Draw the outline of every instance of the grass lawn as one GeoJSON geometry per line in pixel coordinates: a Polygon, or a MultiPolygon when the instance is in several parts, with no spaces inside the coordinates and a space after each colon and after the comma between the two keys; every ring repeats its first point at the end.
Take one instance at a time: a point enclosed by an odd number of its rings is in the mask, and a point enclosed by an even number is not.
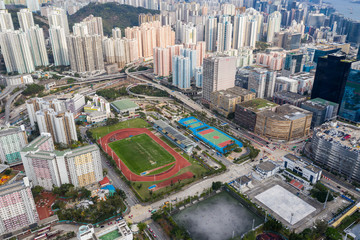
{"type": "MultiPolygon", "coordinates": [[[[192,158],[185,154],[181,155],[188,160],[192,165],[191,165],[180,170],[176,175],[172,176],[173,177],[174,177],[189,171],[193,173],[195,176],[195,178],[186,179],[181,181],[180,183],[176,182],[172,187],[170,186],[165,187],[161,189],[154,191],[153,194],[157,195],[161,194],[166,191],[175,190],[180,184],[184,186],[185,185],[190,183],[203,177],[201,176],[207,172],[207,171],[198,161],[192,158]]],[[[151,199],[150,190],[149,192],[148,187],[166,180],[167,179],[159,181],[143,182],[133,182],[134,189],[144,200],[147,199],[151,199]]]]}
{"type": "Polygon", "coordinates": [[[170,164],[172,165],[165,166],[159,169],[153,171],[147,174],[148,175],[154,175],[164,172],[174,166],[174,164],[170,164]]]}
{"type": "Polygon", "coordinates": [[[154,169],[170,163],[175,161],[175,158],[161,146],[158,144],[150,137],[146,134],[141,134],[132,137],[116,141],[109,144],[109,145],[126,165],[133,173],[140,174],[148,170],[154,169]]]}
{"type": "Polygon", "coordinates": [[[122,122],[120,122],[116,124],[108,126],[104,126],[95,128],[88,130],[92,132],[94,138],[97,139],[106,135],[108,135],[107,134],[119,129],[130,128],[147,128],[151,126],[144,120],[140,118],[135,118],[137,119],[133,119],[122,122]]]}

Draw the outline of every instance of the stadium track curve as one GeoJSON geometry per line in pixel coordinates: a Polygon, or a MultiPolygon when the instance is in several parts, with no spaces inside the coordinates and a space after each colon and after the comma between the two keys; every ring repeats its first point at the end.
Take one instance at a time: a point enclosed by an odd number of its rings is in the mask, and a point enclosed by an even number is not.
{"type": "Polygon", "coordinates": [[[126,129],[120,129],[112,132],[99,139],[98,138],[98,142],[106,153],[110,156],[113,156],[115,161],[125,177],[131,181],[142,181],[144,182],[157,180],[156,181],[164,180],[172,177],[180,171],[181,169],[191,165],[188,161],[172,148],[156,136],[149,130],[145,128],[128,128],[126,129]],[[108,144],[115,141],[127,138],[131,136],[139,135],[140,134],[146,134],[150,137],[172,155],[175,159],[175,163],[173,167],[164,172],[155,175],[147,176],[141,176],[134,173],[129,169],[126,165],[116,154],[110,147],[108,144]]]}

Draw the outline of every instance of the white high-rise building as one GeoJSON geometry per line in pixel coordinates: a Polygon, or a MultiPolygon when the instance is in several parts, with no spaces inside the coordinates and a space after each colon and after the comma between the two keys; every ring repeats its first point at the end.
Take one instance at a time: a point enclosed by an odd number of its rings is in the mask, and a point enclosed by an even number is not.
{"type": "Polygon", "coordinates": [[[14,30],[13,22],[10,14],[7,9],[1,9],[0,12],[0,31],[9,30],[14,30]]]}
{"type": "Polygon", "coordinates": [[[25,172],[34,185],[38,185],[49,191],[53,189],[53,186],[60,186],[67,183],[73,184],[76,187],[83,187],[101,181],[103,178],[103,170],[101,164],[100,149],[94,144],[81,147],[73,150],[69,149],[62,151],[55,151],[55,149],[51,134],[47,133],[42,133],[39,137],[25,147],[21,152],[21,156],[23,160],[25,172]]]}
{"type": "Polygon", "coordinates": [[[26,73],[30,73],[35,71],[35,67],[29,45],[28,39],[26,33],[19,31],[6,30],[0,33],[0,44],[5,63],[7,72],[17,72],[21,74],[26,73]]]}
{"type": "Polygon", "coordinates": [[[60,26],[54,26],[49,29],[50,40],[54,58],[54,62],[55,66],[59,66],[63,65],[65,66],[70,65],[69,55],[68,50],[68,48],[66,40],[65,29],[60,26]]]}
{"type": "Polygon", "coordinates": [[[113,29],[112,30],[112,37],[115,38],[121,38],[122,37],[121,30],[121,29],[117,27],[113,29]]]}
{"type": "Polygon", "coordinates": [[[237,15],[234,17],[234,21],[233,40],[233,45],[232,45],[234,49],[238,49],[244,47],[245,45],[246,33],[247,17],[244,15],[237,15]]]}
{"type": "Polygon", "coordinates": [[[48,16],[49,24],[50,28],[57,27],[62,27],[64,30],[66,35],[70,34],[69,27],[66,11],[64,9],[60,8],[55,8],[55,7],[49,12],[48,16]]]}
{"type": "Polygon", "coordinates": [[[41,110],[36,112],[36,118],[40,133],[50,133],[53,138],[54,142],[66,144],[68,145],[72,143],[72,141],[78,141],[75,122],[73,113],[67,112],[63,113],[59,113],[55,112],[52,108],[41,110]]]}
{"type": "Polygon", "coordinates": [[[212,16],[209,16],[206,21],[205,28],[205,34],[206,50],[210,52],[212,52],[216,51],[217,32],[217,18],[212,16]]]}
{"type": "Polygon", "coordinates": [[[231,49],[232,35],[232,23],[224,19],[222,23],[221,21],[218,25],[218,30],[217,28],[218,33],[217,40],[217,50],[218,52],[222,52],[227,51],[231,49]]]}
{"type": "Polygon", "coordinates": [[[17,14],[18,18],[20,27],[22,31],[26,32],[29,28],[35,25],[34,22],[33,16],[32,12],[28,9],[20,9],[19,13],[18,11],[17,14]]]}
{"type": "Polygon", "coordinates": [[[29,44],[33,59],[35,67],[40,66],[45,66],[49,65],[49,62],[45,44],[45,40],[44,36],[43,29],[37,25],[29,28],[26,33],[27,33],[29,44]]]}
{"type": "Polygon", "coordinates": [[[277,11],[276,11],[271,14],[270,14],[268,18],[267,33],[267,42],[271,43],[272,41],[273,43],[275,33],[277,33],[280,31],[281,19],[281,13],[277,11]]]}
{"type": "Polygon", "coordinates": [[[26,4],[28,9],[33,12],[38,11],[40,11],[40,7],[39,0],[26,0],[26,4]]]}

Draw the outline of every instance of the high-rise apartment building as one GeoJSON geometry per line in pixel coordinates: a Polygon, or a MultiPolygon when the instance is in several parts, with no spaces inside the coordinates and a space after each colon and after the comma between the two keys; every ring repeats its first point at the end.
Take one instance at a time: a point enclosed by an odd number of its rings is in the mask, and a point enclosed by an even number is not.
{"type": "Polygon", "coordinates": [[[185,57],[189,58],[190,64],[189,68],[190,74],[190,79],[191,79],[195,77],[195,73],[197,65],[197,52],[198,51],[187,48],[182,48],[184,49],[180,49],[180,55],[184,56],[185,57]]]}
{"type": "Polygon", "coordinates": [[[35,25],[34,23],[32,11],[31,13],[30,9],[20,9],[19,13],[18,11],[17,14],[18,18],[20,27],[22,31],[26,32],[29,28],[35,25]]]}
{"type": "Polygon", "coordinates": [[[280,31],[281,19],[281,13],[277,11],[274,12],[268,16],[267,29],[267,42],[271,43],[273,42],[275,33],[276,33],[280,31]]]}
{"type": "Polygon", "coordinates": [[[201,88],[202,88],[203,84],[203,68],[201,67],[197,67],[195,73],[195,83],[196,87],[201,88]]]}
{"type": "Polygon", "coordinates": [[[272,98],[274,93],[277,73],[263,68],[257,68],[257,67],[252,69],[249,75],[248,84],[248,90],[249,90],[256,93],[256,97],[259,98],[272,98]]]}
{"type": "Polygon", "coordinates": [[[71,35],[67,37],[67,39],[69,50],[70,64],[72,71],[79,72],[93,72],[99,70],[104,70],[104,64],[102,46],[101,35],[87,35],[83,36],[71,35]]]}
{"type": "Polygon", "coordinates": [[[66,38],[66,34],[65,29],[60,26],[52,26],[54,27],[50,27],[49,32],[51,45],[54,58],[54,62],[55,66],[62,66],[60,65],[66,66],[70,65],[70,62],[68,48],[66,38]]]}
{"type": "Polygon", "coordinates": [[[39,0],[26,0],[26,5],[29,10],[33,12],[38,11],[40,11],[40,7],[39,0]]]}
{"type": "Polygon", "coordinates": [[[174,56],[172,60],[173,83],[173,85],[181,89],[188,89],[191,87],[191,83],[190,72],[191,74],[190,65],[190,59],[189,57],[179,56],[174,56]]]}
{"type": "Polygon", "coordinates": [[[217,50],[218,52],[222,52],[227,51],[231,49],[232,39],[232,26],[231,21],[223,20],[223,21],[218,23],[217,34],[217,50]]]}
{"type": "Polygon", "coordinates": [[[144,23],[139,27],[125,28],[125,37],[132,40],[136,41],[138,50],[137,54],[138,54],[137,58],[143,58],[141,57],[147,58],[153,56],[153,49],[156,47],[160,47],[164,48],[171,45],[175,45],[175,32],[171,30],[171,26],[167,25],[162,27],[159,21],[151,22],[144,23]]]}
{"type": "Polygon", "coordinates": [[[0,186],[0,234],[10,233],[14,231],[29,227],[30,226],[35,227],[39,219],[34,200],[31,190],[31,186],[27,176],[21,180],[13,183],[0,186]]]}
{"type": "MultiPolygon", "coordinates": [[[[98,35],[103,36],[103,27],[102,18],[100,17],[95,17],[92,15],[90,15],[84,19],[79,23],[87,26],[88,34],[91,35],[98,35]]],[[[121,33],[120,31],[120,35],[121,37],[121,33]]]]}
{"type": "Polygon", "coordinates": [[[0,9],[0,29],[1,31],[8,30],[14,30],[13,22],[10,14],[7,9],[0,9]]]}
{"type": "Polygon", "coordinates": [[[1,163],[5,163],[9,165],[12,165],[21,164],[21,161],[20,150],[27,145],[27,138],[25,130],[25,128],[23,125],[19,127],[13,127],[0,129],[0,157],[1,163]]]}
{"type": "Polygon", "coordinates": [[[30,73],[35,71],[35,67],[28,40],[26,33],[18,30],[15,31],[11,30],[5,30],[0,33],[0,44],[5,63],[6,68],[7,72],[17,72],[21,74],[26,73],[30,73]]]}
{"type": "Polygon", "coordinates": [[[269,67],[270,70],[281,70],[283,67],[283,65],[286,54],[285,52],[272,51],[268,53],[258,53],[256,56],[256,63],[264,66],[269,67]]]}
{"type": "Polygon", "coordinates": [[[224,90],[235,86],[236,64],[236,57],[220,56],[215,56],[213,57],[205,58],[203,64],[203,99],[209,103],[211,99],[211,93],[215,91],[224,90]]]}
{"type": "Polygon", "coordinates": [[[70,33],[68,21],[67,16],[67,14],[65,10],[61,8],[55,8],[51,9],[48,15],[49,24],[50,28],[59,27],[63,28],[65,32],[66,36],[67,35],[70,33]]]}
{"type": "Polygon", "coordinates": [[[51,135],[48,133],[42,133],[41,135],[23,149],[21,153],[26,174],[33,183],[35,185],[39,185],[43,187],[47,190],[52,190],[53,186],[59,187],[62,184],[70,183],[77,187],[83,187],[98,182],[103,179],[103,174],[101,162],[100,151],[96,144],[84,146],[76,149],[69,149],[62,151],[55,151],[51,135]]]}
{"type": "Polygon", "coordinates": [[[39,129],[40,133],[50,133],[53,138],[54,142],[69,145],[74,141],[78,141],[75,122],[73,113],[67,112],[61,113],[55,112],[52,108],[41,110],[36,112],[36,119],[39,129]]]}
{"type": "Polygon", "coordinates": [[[344,93],[347,80],[351,67],[352,62],[346,59],[346,56],[341,54],[331,54],[325,57],[320,57],[318,60],[314,84],[312,91],[311,98],[321,98],[333,102],[340,104],[342,100],[344,93]]]}
{"type": "Polygon", "coordinates": [[[114,39],[121,38],[122,38],[121,29],[117,27],[113,29],[112,30],[112,36],[114,39]]]}
{"type": "Polygon", "coordinates": [[[205,37],[206,47],[206,51],[212,52],[216,51],[217,32],[217,18],[213,16],[209,16],[206,20],[205,27],[205,37]]]}
{"type": "Polygon", "coordinates": [[[154,74],[160,76],[168,76],[170,75],[171,67],[171,60],[170,62],[171,57],[172,57],[170,53],[171,53],[170,48],[154,48],[154,52],[153,57],[154,61],[154,74]]]}
{"type": "Polygon", "coordinates": [[[44,36],[43,29],[36,25],[37,26],[32,26],[26,31],[27,35],[31,52],[33,59],[33,60],[35,67],[42,66],[48,66],[49,62],[45,44],[45,40],[44,36]]]}

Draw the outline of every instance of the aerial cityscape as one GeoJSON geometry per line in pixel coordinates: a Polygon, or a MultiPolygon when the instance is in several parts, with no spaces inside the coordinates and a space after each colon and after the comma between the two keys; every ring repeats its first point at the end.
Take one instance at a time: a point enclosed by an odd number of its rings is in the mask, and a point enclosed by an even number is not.
{"type": "Polygon", "coordinates": [[[356,0],[40,0],[0,0],[0,239],[13,240],[248,240],[360,240],[360,1],[356,0]]]}

